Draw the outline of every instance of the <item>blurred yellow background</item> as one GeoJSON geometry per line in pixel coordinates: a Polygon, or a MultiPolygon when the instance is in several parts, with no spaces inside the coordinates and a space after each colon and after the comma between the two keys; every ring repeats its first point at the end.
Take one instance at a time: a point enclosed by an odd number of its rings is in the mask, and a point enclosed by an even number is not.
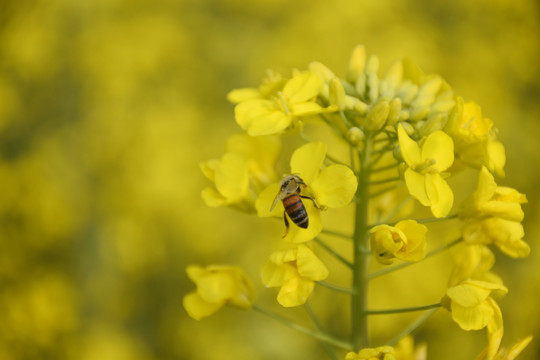
{"type": "MultiPolygon", "coordinates": [[[[134,0],[56,1],[1,1],[0,5],[0,359],[141,359],[326,359],[323,349],[317,342],[254,313],[225,309],[201,323],[188,318],[181,305],[182,296],[195,288],[183,271],[187,264],[229,263],[242,265],[257,285],[262,303],[277,309],[274,290],[264,290],[257,276],[282,229],[259,219],[224,209],[207,208],[199,193],[208,183],[199,171],[198,162],[221,156],[228,135],[240,132],[225,94],[233,88],[257,85],[268,67],[288,75],[291,68],[305,68],[310,61],[319,60],[343,77],[352,47],[360,43],[381,59],[383,68],[396,58],[410,57],[427,73],[440,73],[461,97],[480,103],[485,116],[494,120],[507,152],[506,179],[499,182],[527,193],[525,232],[533,251],[528,259],[517,261],[498,255],[496,269],[511,292],[499,302],[505,318],[504,346],[533,333],[537,337],[523,355],[523,359],[540,359],[540,240],[539,140],[540,128],[540,7],[536,0],[376,1],[193,0],[167,1],[134,0]]],[[[418,338],[429,341],[429,359],[473,358],[485,344],[485,332],[465,333],[442,312],[423,327],[418,338]]],[[[295,309],[289,313],[302,318],[295,309]]]]}

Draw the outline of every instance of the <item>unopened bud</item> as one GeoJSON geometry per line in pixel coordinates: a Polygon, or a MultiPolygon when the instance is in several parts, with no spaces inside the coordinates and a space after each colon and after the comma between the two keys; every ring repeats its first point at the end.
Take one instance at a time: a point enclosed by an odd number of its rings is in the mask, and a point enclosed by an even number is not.
{"type": "Polygon", "coordinates": [[[400,98],[394,98],[390,103],[390,108],[388,116],[387,125],[392,125],[396,124],[399,120],[401,110],[402,106],[402,103],[400,98]]]}
{"type": "Polygon", "coordinates": [[[410,115],[410,121],[416,122],[417,121],[424,119],[428,116],[430,112],[430,108],[428,107],[420,107],[422,108],[417,108],[412,111],[410,115]]]}
{"type": "Polygon", "coordinates": [[[366,74],[373,74],[377,75],[377,74],[379,70],[379,58],[375,55],[371,55],[368,59],[366,64],[366,68],[365,70],[366,74]]]}
{"type": "Polygon", "coordinates": [[[448,119],[447,113],[439,113],[430,116],[420,127],[417,127],[420,137],[426,136],[436,131],[441,130],[446,126],[448,119]]]}
{"type": "Polygon", "coordinates": [[[373,102],[374,101],[378,98],[379,94],[379,80],[376,74],[374,73],[369,73],[367,76],[367,85],[369,90],[368,95],[368,99],[373,102]]]}
{"type": "Polygon", "coordinates": [[[389,115],[390,107],[389,101],[386,98],[385,100],[378,102],[371,110],[368,114],[366,118],[365,127],[367,130],[374,131],[381,129],[385,124],[389,115]]]}
{"type": "Polygon", "coordinates": [[[347,137],[350,142],[354,144],[358,144],[362,141],[364,140],[365,136],[364,132],[359,128],[357,127],[351,127],[347,133],[347,137]]]}
{"type": "Polygon", "coordinates": [[[328,82],[335,77],[336,77],[334,73],[328,67],[323,64],[319,62],[313,62],[308,65],[308,70],[313,73],[317,75],[324,82],[328,82]]]}
{"type": "Polygon", "coordinates": [[[368,105],[365,103],[359,100],[354,105],[354,110],[360,114],[360,115],[364,115],[366,114],[368,109],[368,105]]]}
{"type": "Polygon", "coordinates": [[[416,131],[412,125],[410,123],[406,122],[400,122],[399,124],[401,125],[407,134],[407,135],[412,136],[416,131]]]}
{"type": "Polygon", "coordinates": [[[355,89],[358,94],[362,97],[364,97],[366,89],[367,82],[367,78],[366,74],[362,73],[361,73],[356,80],[355,89]]]}
{"type": "Polygon", "coordinates": [[[341,82],[339,78],[335,77],[330,80],[329,87],[329,98],[330,104],[337,106],[340,111],[342,111],[346,108],[346,104],[345,91],[341,82]]]}
{"type": "Polygon", "coordinates": [[[354,49],[350,59],[347,73],[347,77],[348,81],[353,82],[357,80],[359,75],[363,73],[365,68],[366,60],[366,51],[364,45],[357,45],[354,49]]]}

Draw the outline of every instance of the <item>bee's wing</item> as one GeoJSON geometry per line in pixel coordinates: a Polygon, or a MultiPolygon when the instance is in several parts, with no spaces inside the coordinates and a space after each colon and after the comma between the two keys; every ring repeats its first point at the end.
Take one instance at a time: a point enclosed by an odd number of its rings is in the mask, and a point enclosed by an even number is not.
{"type": "Polygon", "coordinates": [[[274,199],[270,209],[270,212],[273,211],[273,210],[278,203],[282,200],[283,192],[284,191],[280,189],[280,190],[274,199]]]}

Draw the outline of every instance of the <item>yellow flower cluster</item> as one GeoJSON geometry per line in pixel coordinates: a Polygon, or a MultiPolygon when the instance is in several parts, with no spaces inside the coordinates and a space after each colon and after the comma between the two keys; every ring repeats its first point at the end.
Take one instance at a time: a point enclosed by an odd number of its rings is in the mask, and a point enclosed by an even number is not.
{"type": "MultiPolygon", "coordinates": [[[[244,132],[230,138],[221,159],[201,163],[201,170],[214,185],[203,190],[202,197],[210,207],[227,206],[263,217],[284,219],[285,232],[279,250],[272,253],[260,272],[264,286],[279,288],[276,301],[285,308],[306,304],[318,284],[351,296],[351,335],[349,341],[335,338],[321,330],[318,320],[310,313],[318,329],[314,331],[275,315],[280,321],[328,344],[349,350],[345,360],[425,358],[425,347],[415,356],[412,344],[405,351],[390,346],[370,347],[368,316],[447,308],[455,322],[464,330],[488,329],[488,345],[484,354],[486,360],[498,357],[503,331],[502,311],[495,300],[509,291],[491,270],[496,258],[487,245],[493,244],[503,253],[515,258],[528,256],[530,249],[523,239],[521,204],[526,203],[526,196],[513,189],[497,186],[494,176],[504,176],[505,149],[497,139],[493,121],[483,117],[480,107],[455,95],[449,85],[438,75],[426,75],[409,60],[395,61],[384,73],[379,70],[379,59],[374,55],[367,57],[364,46],[357,46],[351,56],[346,78],[338,78],[334,72],[319,62],[310,63],[305,71],[295,70],[289,78],[270,72],[259,87],[232,90],[227,97],[233,103],[236,122],[244,132]],[[440,302],[423,306],[373,311],[368,305],[369,280],[410,265],[456,245],[458,250],[448,286],[440,302]],[[465,167],[478,170],[479,178],[477,188],[456,210],[452,177],[465,167]],[[318,244],[352,271],[352,283],[349,288],[326,282],[332,270],[323,263],[314,244],[318,244]],[[461,237],[427,253],[429,238],[441,238],[426,223],[462,220],[461,237]],[[329,230],[322,213],[350,205],[353,213],[352,235],[329,230]],[[319,237],[328,235],[348,238],[352,243],[352,254],[345,256],[319,237]],[[282,149],[294,149],[287,157],[290,170],[279,182],[276,169],[282,149]],[[411,198],[430,210],[432,218],[410,218],[413,207],[405,206],[411,198]],[[384,266],[400,260],[398,265],[373,272],[368,264],[371,257],[384,266]],[[298,145],[291,135],[297,135],[304,144],[298,145]]],[[[254,304],[254,288],[238,267],[188,267],[188,274],[198,289],[184,298],[184,305],[191,316],[197,319],[210,315],[225,304],[270,314],[254,304]]],[[[525,346],[518,343],[516,353],[525,346]]]]}

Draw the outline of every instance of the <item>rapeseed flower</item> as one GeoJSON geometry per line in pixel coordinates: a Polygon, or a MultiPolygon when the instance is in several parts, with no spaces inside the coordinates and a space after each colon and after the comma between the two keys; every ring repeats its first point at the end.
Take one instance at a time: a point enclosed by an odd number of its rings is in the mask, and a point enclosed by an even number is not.
{"type": "Polygon", "coordinates": [[[314,287],[314,282],[326,279],[328,275],[328,270],[325,265],[321,262],[309,247],[303,244],[299,244],[287,250],[279,251],[272,254],[262,270],[262,281],[268,287],[281,287],[277,296],[277,300],[283,307],[292,307],[301,305],[305,303],[312,292],[314,287]]]}
{"type": "Polygon", "coordinates": [[[475,192],[463,202],[460,212],[460,218],[465,221],[462,232],[464,240],[469,243],[480,244],[494,244],[504,253],[515,258],[528,256],[530,249],[529,245],[522,240],[524,233],[522,223],[524,214],[520,205],[527,202],[526,196],[511,188],[497,186],[492,175],[484,166],[479,174],[478,186],[475,192]]]}
{"type": "Polygon", "coordinates": [[[383,264],[391,264],[395,258],[406,261],[418,261],[425,257],[427,227],[412,220],[399,221],[395,226],[383,225],[379,225],[374,227],[370,230],[371,236],[370,235],[371,250],[377,261],[383,264]]]}
{"type": "Polygon", "coordinates": [[[444,306],[451,311],[452,318],[463,330],[478,330],[486,328],[488,336],[488,358],[492,358],[498,349],[503,335],[503,322],[501,310],[495,301],[492,296],[504,296],[508,291],[506,287],[500,283],[489,282],[476,280],[465,280],[459,284],[446,290],[446,296],[443,300],[444,306]]]}
{"type": "Polygon", "coordinates": [[[504,177],[504,167],[506,160],[504,146],[500,142],[496,140],[496,130],[491,120],[482,116],[482,112],[480,106],[474,102],[466,102],[460,97],[456,97],[456,107],[452,111],[445,129],[453,139],[455,143],[455,149],[458,160],[469,166],[477,168],[486,167],[493,173],[500,177],[504,177]]]}
{"type": "Polygon", "coordinates": [[[239,126],[252,136],[279,134],[288,128],[293,125],[293,120],[303,116],[313,115],[324,111],[322,107],[315,101],[323,85],[318,76],[310,72],[304,72],[296,75],[291,79],[286,82],[281,90],[274,93],[271,92],[266,98],[249,98],[239,103],[235,108],[235,117],[239,126]]]}
{"type": "Polygon", "coordinates": [[[276,180],[275,165],[281,149],[281,141],[276,137],[251,137],[245,134],[232,135],[227,142],[225,154],[218,160],[212,160],[200,163],[200,167],[204,175],[213,182],[215,186],[205,188],[202,192],[202,196],[207,205],[212,207],[229,206],[245,212],[253,212],[257,195],[269,184],[276,180]]]}
{"type": "Polygon", "coordinates": [[[226,304],[239,309],[249,309],[253,304],[255,296],[255,291],[253,286],[241,268],[234,266],[211,265],[206,268],[194,265],[187,267],[186,271],[189,277],[197,286],[197,290],[186,295],[183,300],[183,306],[191,317],[198,320],[213,314],[226,304]]]}
{"type": "Polygon", "coordinates": [[[407,167],[404,173],[405,181],[410,194],[420,202],[423,206],[430,206],[432,212],[434,216],[439,218],[448,215],[453,203],[453,193],[450,187],[444,179],[441,173],[446,170],[452,165],[454,158],[454,152],[453,141],[448,135],[441,131],[434,132],[427,137],[421,146],[411,139],[401,124],[398,127],[398,137],[402,155],[407,167]]]}
{"type": "MultiPolygon", "coordinates": [[[[326,156],[326,145],[321,142],[314,142],[303,145],[293,153],[290,161],[291,173],[299,176],[307,186],[302,191],[302,195],[312,198],[314,202],[308,199],[302,199],[309,218],[309,225],[307,229],[300,228],[290,221],[290,229],[284,239],[296,243],[305,242],[311,240],[321,232],[322,226],[320,215],[320,210],[326,208],[336,208],[343,207],[349,204],[354,196],[357,186],[357,180],[351,169],[344,165],[334,164],[321,169],[326,156]]],[[[267,187],[260,195],[255,204],[259,216],[264,217],[273,216],[284,217],[284,208],[280,202],[271,212],[271,207],[276,195],[280,191],[278,182],[267,187]]]]}

